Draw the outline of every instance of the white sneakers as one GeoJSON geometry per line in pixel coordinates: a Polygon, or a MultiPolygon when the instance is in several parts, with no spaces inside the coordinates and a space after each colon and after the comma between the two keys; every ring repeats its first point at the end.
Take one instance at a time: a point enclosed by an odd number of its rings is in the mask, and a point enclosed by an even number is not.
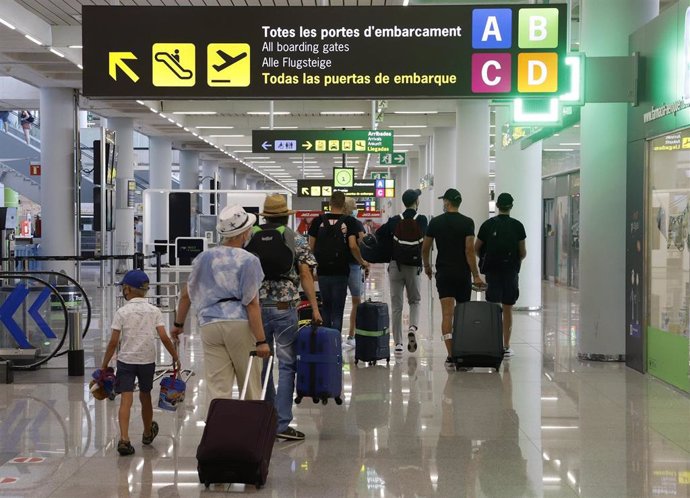
{"type": "Polygon", "coordinates": [[[396,345],[394,351],[395,355],[402,355],[403,353],[403,344],[401,343],[397,344],[396,345]]]}
{"type": "Polygon", "coordinates": [[[344,342],[343,344],[343,348],[348,349],[354,349],[355,347],[355,338],[353,337],[348,336],[344,342]]]}

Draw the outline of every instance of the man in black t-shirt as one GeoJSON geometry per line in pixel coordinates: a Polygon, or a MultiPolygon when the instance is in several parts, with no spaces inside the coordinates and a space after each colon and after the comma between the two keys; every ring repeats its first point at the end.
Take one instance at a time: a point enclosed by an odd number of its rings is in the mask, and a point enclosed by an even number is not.
{"type": "Polygon", "coordinates": [[[442,308],[442,333],[448,354],[446,367],[455,367],[451,356],[452,350],[453,313],[456,302],[466,302],[470,300],[473,282],[479,286],[484,286],[477,267],[474,245],[474,223],[472,219],[459,213],[458,210],[462,199],[461,195],[456,189],[450,188],[438,199],[443,199],[444,214],[431,219],[424,240],[422,252],[425,273],[431,279],[433,274],[430,262],[430,251],[435,240],[438,252],[436,260],[436,284],[442,308]]]}
{"type": "Polygon", "coordinates": [[[344,214],[345,197],[343,193],[335,191],[330,200],[331,212],[315,218],[309,228],[309,245],[317,260],[317,269],[319,288],[323,304],[322,318],[325,326],[341,331],[350,267],[350,254],[367,271],[370,265],[362,257],[357,243],[358,229],[355,219],[344,214]]]}
{"type": "Polygon", "coordinates": [[[510,358],[513,354],[510,344],[512,328],[512,309],[519,296],[519,283],[518,276],[522,260],[526,257],[526,247],[525,243],[526,235],[523,223],[509,216],[513,205],[513,197],[508,193],[501,193],[498,197],[496,203],[499,214],[483,223],[480,228],[475,244],[475,252],[480,255],[483,262],[481,266],[487,282],[486,300],[490,302],[501,303],[503,310],[503,335],[505,356],[510,358]]]}

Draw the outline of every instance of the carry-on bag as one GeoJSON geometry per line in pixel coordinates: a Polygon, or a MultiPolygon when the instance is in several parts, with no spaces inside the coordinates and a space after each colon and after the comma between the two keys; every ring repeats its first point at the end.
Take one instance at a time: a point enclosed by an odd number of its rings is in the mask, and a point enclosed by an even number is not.
{"type": "Polygon", "coordinates": [[[390,325],[388,304],[384,302],[372,301],[370,298],[358,305],[357,309],[355,333],[355,365],[360,361],[368,362],[372,366],[379,360],[385,360],[390,363],[390,342],[389,323],[390,325]]]}
{"type": "MultiPolygon", "coordinates": [[[[502,309],[499,304],[476,300],[457,304],[454,311],[452,356],[456,364],[457,369],[480,367],[499,369],[504,356],[502,322],[502,309]]],[[[476,287],[477,297],[479,297],[480,292],[476,287]]]]}
{"type": "Polygon", "coordinates": [[[326,405],[328,398],[334,398],[337,405],[342,404],[342,347],[340,331],[312,324],[301,328],[298,332],[296,346],[297,358],[296,395],[295,402],[299,404],[304,397],[311,397],[315,403],[321,402],[326,405]]]}
{"type": "Polygon", "coordinates": [[[182,372],[178,372],[177,368],[173,368],[171,374],[163,377],[160,382],[160,387],[158,407],[164,410],[171,411],[176,411],[179,404],[183,402],[185,398],[186,388],[186,381],[179,377],[182,372]]]}
{"type": "Polygon", "coordinates": [[[274,357],[269,357],[260,400],[245,400],[253,359],[257,353],[252,351],[239,401],[232,399],[215,399],[211,401],[202,438],[197,450],[198,471],[199,479],[207,488],[213,483],[237,483],[254,484],[258,489],[266,483],[277,427],[277,414],[272,402],[264,400],[274,357]]]}

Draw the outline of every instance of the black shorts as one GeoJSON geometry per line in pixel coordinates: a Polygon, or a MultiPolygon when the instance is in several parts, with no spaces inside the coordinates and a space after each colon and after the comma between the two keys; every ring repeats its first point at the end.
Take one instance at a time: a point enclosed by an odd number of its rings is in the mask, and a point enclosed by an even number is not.
{"type": "Polygon", "coordinates": [[[514,305],[519,297],[519,278],[517,272],[498,272],[496,273],[489,273],[485,274],[487,286],[486,295],[486,300],[490,302],[499,303],[506,305],[514,305]]]}
{"type": "Polygon", "coordinates": [[[155,371],[155,363],[143,364],[130,364],[119,361],[117,361],[116,379],[115,392],[119,393],[128,392],[133,392],[135,385],[135,377],[138,382],[139,392],[150,392],[153,387],[153,379],[155,371]]]}
{"type": "Polygon", "coordinates": [[[436,286],[440,298],[454,298],[458,302],[465,302],[470,301],[472,289],[470,276],[466,274],[461,274],[441,268],[436,272],[436,286]]]}

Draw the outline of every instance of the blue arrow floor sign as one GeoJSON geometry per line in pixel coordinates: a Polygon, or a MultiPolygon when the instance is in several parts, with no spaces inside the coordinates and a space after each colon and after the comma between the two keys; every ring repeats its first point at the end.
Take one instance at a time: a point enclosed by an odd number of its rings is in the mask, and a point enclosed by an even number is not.
{"type": "MultiPolygon", "coordinates": [[[[20,348],[25,349],[32,349],[34,346],[28,340],[25,333],[13,318],[14,314],[28,296],[30,291],[26,285],[20,283],[10,294],[5,301],[0,307],[0,322],[2,322],[15,340],[20,348]]],[[[46,287],[38,296],[32,306],[29,308],[28,313],[34,320],[44,335],[50,339],[57,339],[56,335],[40,314],[40,308],[45,302],[51,294],[51,289],[46,287]]]]}

